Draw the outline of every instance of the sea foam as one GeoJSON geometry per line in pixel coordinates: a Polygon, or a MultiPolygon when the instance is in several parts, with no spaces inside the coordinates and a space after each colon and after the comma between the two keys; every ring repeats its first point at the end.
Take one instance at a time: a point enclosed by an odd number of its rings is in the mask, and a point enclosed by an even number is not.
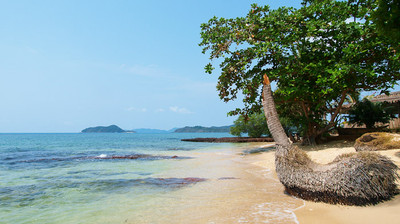
{"type": "Polygon", "coordinates": [[[100,158],[106,158],[107,156],[107,154],[102,154],[96,157],[100,158]]]}

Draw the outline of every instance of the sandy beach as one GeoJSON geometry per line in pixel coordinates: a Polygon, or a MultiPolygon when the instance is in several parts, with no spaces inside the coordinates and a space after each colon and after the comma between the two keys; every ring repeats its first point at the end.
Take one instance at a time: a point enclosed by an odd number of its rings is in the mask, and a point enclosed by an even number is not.
{"type": "MultiPolygon", "coordinates": [[[[400,223],[400,195],[399,195],[389,201],[373,206],[360,207],[354,206],[332,205],[328,204],[305,201],[305,205],[295,210],[294,212],[299,223],[304,223],[311,224],[315,223],[340,224],[350,223],[354,224],[361,223],[400,223]]],[[[305,147],[303,148],[314,161],[325,164],[330,162],[338,155],[345,153],[355,152],[352,142],[340,141],[314,147],[305,147]]],[[[252,163],[273,171],[274,176],[278,181],[274,166],[274,152],[271,151],[256,155],[260,161],[252,163]]],[[[400,149],[396,149],[392,150],[380,151],[378,153],[389,157],[394,161],[397,166],[400,166],[400,157],[395,155],[400,149]]]]}
{"type": "MultiPolygon", "coordinates": [[[[183,162],[174,172],[178,177],[189,173],[193,176],[205,178],[209,181],[203,182],[168,195],[168,198],[163,198],[158,202],[157,210],[162,212],[151,210],[142,211],[141,213],[145,219],[138,217],[131,217],[127,219],[129,224],[139,222],[144,223],[257,223],[312,223],[342,224],[351,223],[399,223],[400,217],[400,195],[391,200],[374,206],[359,207],[353,206],[334,205],[305,201],[285,194],[283,185],[279,181],[275,169],[274,159],[276,151],[272,150],[266,152],[246,154],[241,152],[251,150],[259,150],[271,147],[275,143],[252,143],[254,144],[235,145],[234,153],[221,149],[214,151],[189,154],[197,158],[192,161],[183,162]],[[199,169],[191,171],[186,169],[195,163],[199,169]],[[158,212],[156,217],[150,215],[158,212]]],[[[355,152],[352,142],[340,141],[314,147],[302,147],[313,160],[320,163],[329,163],[337,156],[344,153],[355,152]]],[[[395,155],[400,149],[377,152],[383,155],[389,156],[400,167],[400,158],[395,155]]]]}

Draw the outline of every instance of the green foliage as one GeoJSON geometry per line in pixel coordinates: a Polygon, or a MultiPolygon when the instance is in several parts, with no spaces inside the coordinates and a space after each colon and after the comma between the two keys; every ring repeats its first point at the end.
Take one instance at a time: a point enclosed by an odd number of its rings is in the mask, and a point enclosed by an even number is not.
{"type": "MultiPolygon", "coordinates": [[[[364,0],[347,2],[330,0],[319,0],[317,1],[304,1],[300,9],[284,7],[272,10],[267,6],[252,5],[248,14],[244,17],[229,19],[214,17],[207,23],[201,25],[201,33],[203,53],[209,52],[211,62],[218,58],[222,71],[218,80],[217,88],[221,99],[226,102],[237,99],[238,95],[243,95],[244,107],[231,111],[228,115],[249,114],[261,111],[262,75],[267,74],[271,81],[275,81],[279,90],[274,97],[277,104],[283,104],[299,109],[295,113],[301,120],[302,126],[307,136],[316,137],[327,131],[336,125],[340,108],[348,95],[360,91],[380,90],[384,92],[393,87],[400,78],[400,60],[399,55],[383,36],[377,34],[376,25],[369,20],[372,8],[367,6],[364,0]],[[324,117],[330,113],[329,120],[324,117]]],[[[212,72],[213,67],[211,63],[206,68],[206,72],[212,72]]]]}
{"type": "Polygon", "coordinates": [[[242,133],[248,133],[249,138],[250,137],[260,137],[263,135],[269,135],[270,133],[268,129],[266,119],[264,114],[262,113],[256,113],[258,114],[253,114],[249,116],[247,121],[243,115],[239,116],[237,120],[233,122],[235,123],[233,124],[235,125],[230,128],[230,133],[233,135],[237,136],[241,136],[242,133]]]}
{"type": "Polygon", "coordinates": [[[382,36],[385,36],[391,40],[395,46],[395,47],[400,48],[400,1],[396,0],[376,0],[372,2],[375,2],[376,4],[372,6],[376,7],[371,16],[374,23],[376,23],[378,31],[382,36]]]}
{"type": "Polygon", "coordinates": [[[290,133],[296,132],[303,136],[307,135],[306,134],[307,120],[303,115],[299,106],[300,105],[283,102],[280,102],[280,103],[276,105],[277,112],[280,114],[279,118],[282,125],[287,135],[292,134],[290,133]]]}
{"type": "Polygon", "coordinates": [[[381,102],[374,103],[366,99],[362,100],[364,101],[358,102],[351,110],[350,108],[348,119],[349,117],[349,122],[354,124],[361,125],[365,124],[367,128],[373,128],[377,122],[386,123],[390,121],[390,119],[394,118],[394,114],[393,107],[388,106],[384,103],[379,103],[381,102]]]}

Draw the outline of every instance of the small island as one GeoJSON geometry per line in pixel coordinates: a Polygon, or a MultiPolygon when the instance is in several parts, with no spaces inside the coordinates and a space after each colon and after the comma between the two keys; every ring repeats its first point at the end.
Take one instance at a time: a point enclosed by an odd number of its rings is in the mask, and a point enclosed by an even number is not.
{"type": "MultiPolygon", "coordinates": [[[[104,126],[90,127],[85,129],[80,132],[84,133],[125,133],[128,131],[126,131],[122,129],[116,125],[111,125],[109,126],[104,126]]],[[[133,132],[134,131],[129,131],[129,132],[133,132]]]]}

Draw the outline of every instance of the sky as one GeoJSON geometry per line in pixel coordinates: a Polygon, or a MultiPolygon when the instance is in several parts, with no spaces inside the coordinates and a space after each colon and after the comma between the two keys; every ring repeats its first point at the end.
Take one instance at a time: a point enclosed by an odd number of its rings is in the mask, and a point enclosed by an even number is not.
{"type": "Polygon", "coordinates": [[[231,125],[236,117],[227,117],[227,112],[242,105],[241,101],[225,103],[219,99],[216,87],[218,72],[211,75],[205,73],[203,68],[209,62],[208,55],[201,54],[200,39],[200,24],[206,22],[214,16],[232,18],[246,15],[252,3],[269,4],[273,9],[282,6],[300,7],[300,1],[201,0],[171,0],[167,1],[155,0],[116,0],[110,1],[92,0],[44,1],[17,0],[0,2],[0,133],[22,132],[27,133],[78,132],[87,127],[115,124],[126,130],[142,128],[168,129],[193,125],[212,126],[231,125]]]}

